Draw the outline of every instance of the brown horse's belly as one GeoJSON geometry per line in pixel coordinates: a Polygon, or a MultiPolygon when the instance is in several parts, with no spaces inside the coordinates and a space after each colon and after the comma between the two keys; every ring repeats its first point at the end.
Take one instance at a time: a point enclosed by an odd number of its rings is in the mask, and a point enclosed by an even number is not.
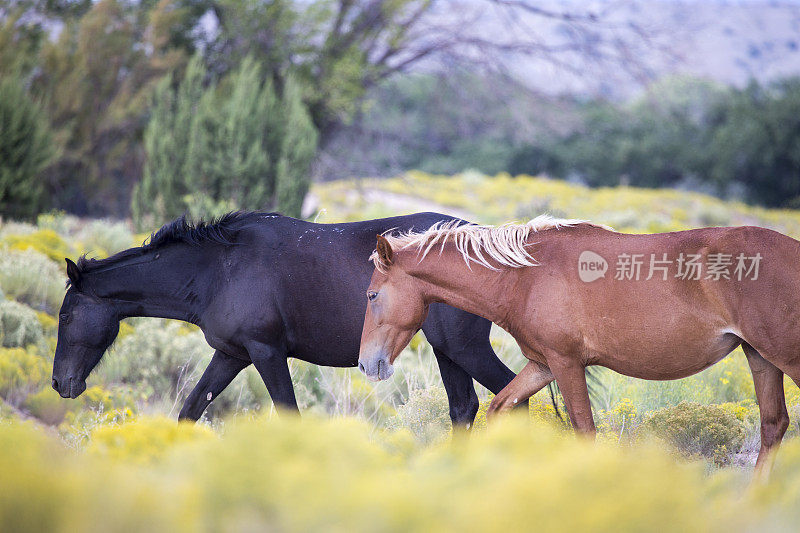
{"type": "Polygon", "coordinates": [[[691,343],[650,349],[633,349],[621,350],[617,353],[598,354],[591,358],[591,363],[609,368],[621,374],[641,379],[656,380],[680,379],[697,373],[711,366],[722,359],[737,347],[741,342],[739,338],[732,334],[723,334],[714,339],[709,339],[707,343],[691,343]]]}

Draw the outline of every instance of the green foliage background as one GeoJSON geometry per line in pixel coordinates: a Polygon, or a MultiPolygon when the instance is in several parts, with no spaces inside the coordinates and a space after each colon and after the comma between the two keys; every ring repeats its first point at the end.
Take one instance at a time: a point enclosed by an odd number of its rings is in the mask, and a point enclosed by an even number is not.
{"type": "Polygon", "coordinates": [[[0,80],[0,213],[16,218],[30,217],[36,214],[42,205],[43,186],[38,176],[54,155],[50,130],[46,119],[40,108],[31,99],[19,79],[10,76],[0,80]]]}

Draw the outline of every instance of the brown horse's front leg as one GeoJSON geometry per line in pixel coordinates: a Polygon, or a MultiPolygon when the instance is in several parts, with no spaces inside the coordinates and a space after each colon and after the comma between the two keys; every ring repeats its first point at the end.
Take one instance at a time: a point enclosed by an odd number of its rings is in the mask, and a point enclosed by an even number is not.
{"type": "Polygon", "coordinates": [[[548,365],[551,369],[564,400],[569,417],[576,432],[594,437],[596,430],[592,414],[585,374],[585,367],[577,361],[561,356],[546,357],[548,365]]]}
{"type": "Polygon", "coordinates": [[[494,397],[487,412],[487,419],[492,418],[500,413],[508,410],[529,398],[551,382],[554,378],[549,368],[534,361],[529,361],[519,374],[504,388],[494,397]]]}

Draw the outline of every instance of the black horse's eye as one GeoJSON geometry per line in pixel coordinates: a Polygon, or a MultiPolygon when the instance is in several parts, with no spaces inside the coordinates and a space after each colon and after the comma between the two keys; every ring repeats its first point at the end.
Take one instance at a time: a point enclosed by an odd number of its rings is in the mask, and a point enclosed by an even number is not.
{"type": "Polygon", "coordinates": [[[377,292],[373,291],[368,291],[367,293],[367,297],[369,301],[374,301],[377,296],[377,292]]]}
{"type": "Polygon", "coordinates": [[[60,314],[59,317],[61,321],[66,321],[68,319],[69,315],[65,313],[64,314],[60,314]]]}

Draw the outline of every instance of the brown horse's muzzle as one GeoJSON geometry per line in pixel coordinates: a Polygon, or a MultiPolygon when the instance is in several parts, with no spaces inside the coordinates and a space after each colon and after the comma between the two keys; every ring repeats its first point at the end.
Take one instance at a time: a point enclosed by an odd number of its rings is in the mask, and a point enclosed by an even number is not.
{"type": "Polygon", "coordinates": [[[358,365],[359,370],[370,380],[375,382],[387,379],[393,375],[394,371],[393,366],[390,362],[388,356],[384,353],[379,353],[379,354],[368,359],[360,358],[358,365]]]}

